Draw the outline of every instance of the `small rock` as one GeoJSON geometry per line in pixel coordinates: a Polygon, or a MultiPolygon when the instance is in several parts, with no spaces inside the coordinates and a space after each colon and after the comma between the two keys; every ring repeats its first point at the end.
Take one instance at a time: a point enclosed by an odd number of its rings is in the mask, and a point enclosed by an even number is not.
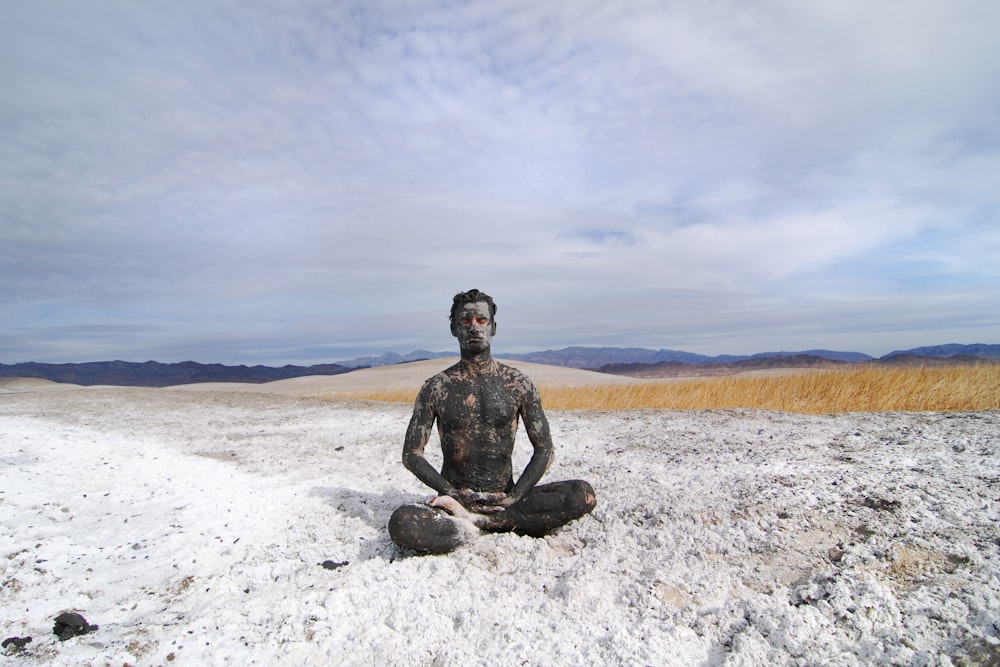
{"type": "Polygon", "coordinates": [[[55,618],[53,633],[59,637],[60,641],[64,641],[75,636],[86,634],[97,630],[100,627],[96,625],[90,625],[83,616],[77,613],[70,612],[61,614],[55,618]]]}
{"type": "Polygon", "coordinates": [[[887,499],[875,496],[868,496],[863,499],[861,503],[864,506],[877,511],[884,511],[893,512],[897,510],[901,507],[901,503],[899,500],[891,499],[887,499]]]}
{"type": "Polygon", "coordinates": [[[337,562],[330,560],[326,560],[321,563],[322,568],[329,570],[332,570],[348,565],[349,561],[337,562]]]}
{"type": "Polygon", "coordinates": [[[22,651],[27,643],[32,642],[32,637],[28,636],[29,637],[11,637],[4,640],[0,646],[9,652],[14,653],[22,651]]]}

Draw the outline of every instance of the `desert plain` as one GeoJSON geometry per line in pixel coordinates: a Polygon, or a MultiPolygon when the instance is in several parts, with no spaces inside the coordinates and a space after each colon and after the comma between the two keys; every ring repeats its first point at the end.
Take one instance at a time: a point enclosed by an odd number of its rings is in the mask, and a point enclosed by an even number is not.
{"type": "MultiPolygon", "coordinates": [[[[586,478],[597,491],[597,510],[544,539],[484,534],[473,544],[447,556],[415,556],[392,545],[384,528],[394,507],[432,496],[399,462],[410,406],[335,398],[344,392],[413,387],[450,361],[438,361],[253,385],[212,384],[154,389],[58,385],[36,380],[4,381],[0,390],[0,639],[33,637],[22,649],[0,652],[0,665],[394,665],[996,665],[1000,658],[1000,412],[875,412],[817,415],[751,410],[548,411],[557,458],[544,480],[586,478]],[[53,619],[62,612],[78,612],[99,629],[61,642],[52,632],[53,619]]],[[[641,381],[555,367],[517,364],[541,386],[641,381]]],[[[520,431],[514,467],[524,467],[531,448],[520,431]]]]}

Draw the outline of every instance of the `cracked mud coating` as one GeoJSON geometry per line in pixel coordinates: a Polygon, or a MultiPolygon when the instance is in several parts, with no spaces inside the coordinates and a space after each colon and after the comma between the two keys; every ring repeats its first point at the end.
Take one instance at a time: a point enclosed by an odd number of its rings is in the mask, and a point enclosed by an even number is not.
{"type": "Polygon", "coordinates": [[[470,523],[482,531],[542,536],[591,511],[597,502],[591,485],[581,479],[537,485],[553,461],[553,443],[538,393],[530,379],[519,371],[491,359],[491,340],[496,331],[496,307],[491,297],[475,289],[455,295],[450,316],[452,333],[459,341],[461,361],[426,381],[418,395],[404,441],[403,462],[407,469],[439,495],[429,503],[407,505],[397,509],[389,523],[389,532],[396,545],[426,553],[446,553],[466,542],[476,534],[467,528],[470,523]],[[534,450],[530,460],[515,482],[511,460],[520,419],[534,450]],[[423,455],[436,421],[444,460],[440,473],[423,455]]]}

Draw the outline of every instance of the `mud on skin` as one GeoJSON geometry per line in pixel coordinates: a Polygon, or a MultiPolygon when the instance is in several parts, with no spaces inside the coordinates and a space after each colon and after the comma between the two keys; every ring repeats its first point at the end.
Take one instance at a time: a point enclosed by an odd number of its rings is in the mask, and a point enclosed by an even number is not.
{"type": "Polygon", "coordinates": [[[426,381],[418,396],[404,445],[404,464],[426,484],[442,494],[451,495],[468,504],[457,492],[462,489],[484,492],[500,492],[519,497],[542,476],[552,459],[553,451],[549,429],[536,390],[527,378],[517,370],[489,359],[476,373],[469,372],[464,360],[426,381]],[[525,416],[525,428],[534,447],[534,453],[521,478],[524,482],[519,490],[513,482],[511,458],[520,414],[525,416]],[[426,475],[424,449],[436,419],[438,424],[444,461],[440,475],[426,475]]]}
{"type": "MultiPolygon", "coordinates": [[[[490,346],[496,327],[496,308],[489,296],[473,289],[455,296],[451,313],[451,331],[460,344],[461,361],[426,381],[418,395],[404,441],[403,464],[419,479],[442,496],[451,496],[474,515],[474,524],[487,531],[510,531],[541,536],[593,509],[595,502],[593,488],[581,480],[536,486],[554,458],[551,436],[536,387],[522,372],[491,359],[490,346]],[[524,419],[525,430],[533,448],[532,457],[516,482],[513,477],[512,456],[519,419],[524,419]],[[436,421],[444,460],[441,471],[434,470],[423,454],[436,421]]],[[[406,506],[396,511],[390,524],[390,533],[397,544],[427,552],[416,544],[438,543],[417,536],[442,525],[406,506]]],[[[444,514],[447,508],[430,511],[444,514]]]]}

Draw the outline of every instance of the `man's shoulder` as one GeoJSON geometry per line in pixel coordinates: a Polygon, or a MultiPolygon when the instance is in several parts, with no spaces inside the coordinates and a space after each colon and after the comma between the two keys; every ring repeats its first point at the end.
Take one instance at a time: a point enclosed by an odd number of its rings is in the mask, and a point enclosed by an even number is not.
{"type": "Polygon", "coordinates": [[[498,361],[496,363],[499,372],[507,375],[513,377],[523,378],[527,379],[527,376],[521,371],[515,367],[505,363],[498,361]]]}
{"type": "Polygon", "coordinates": [[[511,382],[526,389],[533,389],[534,385],[530,378],[522,371],[512,366],[497,361],[498,370],[500,374],[511,382]]]}
{"type": "Polygon", "coordinates": [[[424,381],[424,386],[439,386],[448,383],[460,375],[462,371],[461,363],[459,362],[431,376],[424,381]]]}

